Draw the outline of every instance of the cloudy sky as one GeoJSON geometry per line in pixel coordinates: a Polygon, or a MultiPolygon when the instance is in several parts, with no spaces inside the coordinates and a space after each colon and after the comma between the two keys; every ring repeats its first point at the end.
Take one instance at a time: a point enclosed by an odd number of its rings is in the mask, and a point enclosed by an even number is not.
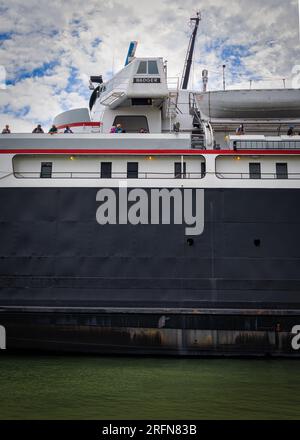
{"type": "Polygon", "coordinates": [[[202,12],[202,20],[198,38],[190,86],[200,87],[201,70],[207,67],[210,73],[209,88],[213,89],[222,88],[222,65],[226,64],[228,88],[248,85],[250,79],[260,82],[260,86],[282,86],[282,78],[291,79],[294,66],[300,65],[299,48],[299,23],[298,0],[130,0],[0,0],[0,81],[0,124],[10,123],[14,132],[29,132],[38,121],[47,129],[55,115],[67,109],[87,106],[89,96],[88,79],[90,75],[103,74],[105,80],[124,65],[130,40],[138,40],[137,56],[160,56],[168,59],[169,76],[177,76],[181,74],[191,29],[189,19],[199,8],[202,12]],[[3,76],[4,70],[6,74],[5,85],[3,76]]]}

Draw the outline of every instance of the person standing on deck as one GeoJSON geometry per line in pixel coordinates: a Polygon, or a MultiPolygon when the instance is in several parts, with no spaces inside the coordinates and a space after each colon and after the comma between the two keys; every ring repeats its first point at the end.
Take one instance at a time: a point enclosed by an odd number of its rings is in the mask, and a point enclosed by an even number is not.
{"type": "Polygon", "coordinates": [[[57,127],[53,124],[51,128],[48,133],[52,135],[57,133],[58,131],[57,127]]]}
{"type": "Polygon", "coordinates": [[[38,134],[40,133],[44,133],[44,129],[43,131],[41,124],[38,124],[36,128],[34,129],[32,133],[38,134]]]}
{"type": "Polygon", "coordinates": [[[236,130],[236,134],[239,135],[244,135],[245,133],[244,126],[242,123],[236,130]]]}
{"type": "Polygon", "coordinates": [[[6,125],[4,129],[2,130],[2,134],[11,134],[11,129],[10,131],[9,125],[6,125]]]}
{"type": "Polygon", "coordinates": [[[124,131],[121,124],[117,124],[116,131],[116,133],[124,133],[124,131]]]}

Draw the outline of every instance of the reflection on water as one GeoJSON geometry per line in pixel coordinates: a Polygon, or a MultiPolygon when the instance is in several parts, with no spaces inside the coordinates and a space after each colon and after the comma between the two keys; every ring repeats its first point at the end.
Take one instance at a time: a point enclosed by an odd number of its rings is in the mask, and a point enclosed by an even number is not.
{"type": "Polygon", "coordinates": [[[0,355],[0,419],[230,419],[234,418],[243,419],[298,419],[300,412],[300,387],[299,362],[284,360],[242,360],[131,358],[103,357],[14,356],[0,355]]]}

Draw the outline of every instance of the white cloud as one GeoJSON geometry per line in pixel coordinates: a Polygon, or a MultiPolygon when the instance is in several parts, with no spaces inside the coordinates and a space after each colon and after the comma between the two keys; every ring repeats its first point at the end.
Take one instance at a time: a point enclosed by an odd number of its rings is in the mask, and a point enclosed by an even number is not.
{"type": "MultiPolygon", "coordinates": [[[[1,115],[1,122],[10,121],[16,131],[23,130],[39,121],[49,125],[56,114],[70,107],[80,107],[88,104],[88,77],[92,74],[108,75],[111,70],[118,70],[123,66],[129,42],[134,39],[139,41],[137,56],[161,56],[168,59],[169,76],[176,76],[181,74],[187,48],[190,30],[188,23],[190,15],[196,12],[194,0],[115,0],[91,0],[84,2],[77,0],[46,0],[14,0],[6,1],[0,0],[0,33],[11,33],[10,39],[0,41],[0,58],[11,79],[22,78],[4,91],[0,90],[0,106],[11,113],[1,115]],[[95,47],[95,39],[101,39],[101,43],[95,47]],[[27,107],[29,111],[24,115],[21,110],[27,107]],[[48,67],[43,76],[42,65],[48,67]],[[25,77],[34,73],[35,77],[25,77]]],[[[298,0],[250,0],[207,0],[203,6],[203,16],[196,48],[192,84],[200,88],[201,70],[208,67],[211,88],[222,87],[222,64],[227,63],[227,80],[229,87],[234,82],[249,84],[246,77],[278,78],[291,76],[292,67],[299,62],[299,47],[298,0]],[[232,46],[244,48],[244,57],[239,64],[230,51],[232,46]]]]}

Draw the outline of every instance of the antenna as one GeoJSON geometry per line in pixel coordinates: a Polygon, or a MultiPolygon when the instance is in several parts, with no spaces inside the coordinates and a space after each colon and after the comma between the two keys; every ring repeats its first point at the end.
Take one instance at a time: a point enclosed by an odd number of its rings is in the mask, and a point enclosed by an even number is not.
{"type": "Polygon", "coordinates": [[[208,77],[208,70],[206,69],[202,71],[202,76],[203,88],[203,92],[206,92],[207,91],[208,77]]]}
{"type": "Polygon", "coordinates": [[[226,68],[226,64],[224,64],[222,65],[223,73],[223,89],[225,92],[226,88],[226,74],[225,70],[226,68]]]}
{"type": "Polygon", "coordinates": [[[189,81],[190,74],[194,51],[197,34],[200,21],[201,21],[201,15],[200,11],[197,13],[195,18],[191,18],[191,22],[195,22],[195,24],[193,32],[191,36],[189,44],[186,58],[182,77],[181,82],[181,89],[187,89],[189,81]]]}

